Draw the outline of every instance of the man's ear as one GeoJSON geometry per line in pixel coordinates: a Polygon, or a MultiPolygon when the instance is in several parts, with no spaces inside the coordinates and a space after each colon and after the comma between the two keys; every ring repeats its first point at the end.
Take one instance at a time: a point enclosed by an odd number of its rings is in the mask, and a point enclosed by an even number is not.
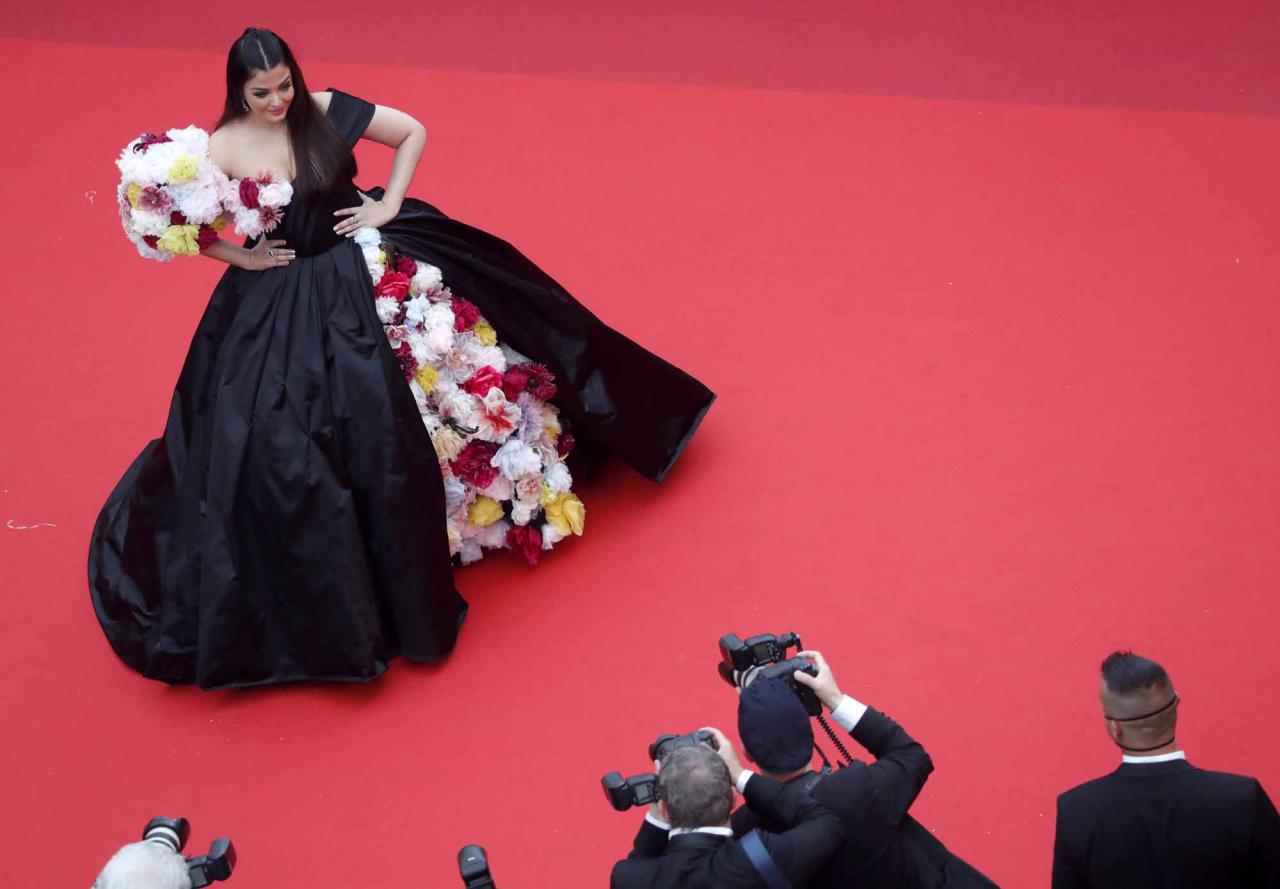
{"type": "Polygon", "coordinates": [[[1107,731],[1113,742],[1123,747],[1124,739],[1124,730],[1122,724],[1112,719],[1106,719],[1105,723],[1107,731]]]}
{"type": "Polygon", "coordinates": [[[658,814],[661,820],[669,824],[671,823],[670,813],[665,800],[659,800],[657,804],[658,808],[658,814]]]}

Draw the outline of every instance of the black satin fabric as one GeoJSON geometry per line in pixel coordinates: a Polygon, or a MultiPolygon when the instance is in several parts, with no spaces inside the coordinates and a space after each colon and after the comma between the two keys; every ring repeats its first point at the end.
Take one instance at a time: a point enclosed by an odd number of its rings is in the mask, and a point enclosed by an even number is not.
{"type": "MultiPolygon", "coordinates": [[[[346,184],[328,197],[290,205],[277,232],[299,256],[287,266],[258,273],[229,268],[213,292],[176,386],[164,435],[149,444],[123,475],[100,514],[90,542],[89,579],[94,609],[111,645],[125,663],[149,678],[213,688],[305,680],[369,680],[380,674],[397,653],[417,662],[438,659],[451,651],[467,605],[454,586],[446,533],[443,486],[434,449],[376,315],[372,284],[359,246],[332,232],[333,209],[360,205],[355,186],[346,184]]],[[[406,200],[402,212],[382,233],[405,253],[439,266],[453,291],[477,304],[508,345],[550,367],[558,377],[558,403],[580,438],[617,455],[652,480],[664,478],[715,397],[702,384],[608,328],[509,244],[446,217],[422,202],[406,200]]],[[[372,116],[374,106],[335,90],[328,117],[353,146],[372,116]]]]}

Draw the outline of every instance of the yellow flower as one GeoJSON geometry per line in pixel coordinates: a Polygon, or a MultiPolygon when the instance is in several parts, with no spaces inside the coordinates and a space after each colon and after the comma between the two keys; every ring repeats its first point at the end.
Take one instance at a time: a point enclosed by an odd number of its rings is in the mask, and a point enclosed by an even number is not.
{"type": "Polygon", "coordinates": [[[171,166],[168,172],[167,181],[171,184],[182,184],[196,177],[198,169],[197,157],[190,154],[185,154],[178,157],[171,166]]]}
{"type": "Polygon", "coordinates": [[[141,184],[136,183],[130,183],[127,189],[126,194],[130,205],[133,209],[137,209],[138,197],[142,188],[141,184]]]}
{"type": "Polygon", "coordinates": [[[415,373],[415,379],[424,393],[430,393],[433,389],[438,379],[439,374],[434,368],[429,365],[424,365],[415,373]]]}
{"type": "Polygon", "coordinates": [[[157,247],[162,250],[178,255],[193,255],[199,253],[199,246],[197,240],[199,225],[170,225],[158,240],[157,247]]]}
{"type": "Polygon", "coordinates": [[[482,345],[489,346],[495,346],[497,343],[497,335],[495,330],[487,321],[481,320],[474,326],[473,330],[478,340],[482,345]]]}
{"type": "Polygon", "coordinates": [[[503,509],[496,501],[488,497],[480,496],[468,507],[468,518],[471,523],[479,527],[485,527],[492,524],[503,516],[503,509]]]}
{"type": "Polygon", "coordinates": [[[438,457],[441,461],[448,462],[454,460],[464,448],[466,443],[462,436],[449,426],[443,426],[431,433],[431,438],[438,457]]]}
{"type": "Polygon", "coordinates": [[[553,411],[548,410],[545,414],[545,418],[544,431],[554,444],[558,438],[562,430],[558,417],[553,411]]]}
{"type": "Polygon", "coordinates": [[[564,492],[554,496],[550,503],[545,503],[545,513],[547,521],[559,533],[564,537],[571,533],[579,536],[583,534],[585,519],[585,506],[577,496],[570,492],[564,492]]]}
{"type": "Polygon", "coordinates": [[[216,231],[220,232],[224,230],[228,223],[227,216],[221,215],[211,223],[210,222],[211,227],[216,231]]]}

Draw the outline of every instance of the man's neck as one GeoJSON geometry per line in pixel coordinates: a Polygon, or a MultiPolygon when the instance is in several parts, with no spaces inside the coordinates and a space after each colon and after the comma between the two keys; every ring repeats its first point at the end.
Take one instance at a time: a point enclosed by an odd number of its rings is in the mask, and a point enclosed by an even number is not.
{"type": "Polygon", "coordinates": [[[1140,751],[1129,749],[1119,745],[1121,751],[1124,756],[1135,759],[1142,758],[1162,756],[1172,753],[1178,752],[1179,748],[1175,738],[1171,738],[1170,740],[1161,746],[1153,749],[1145,749],[1140,751]]]}

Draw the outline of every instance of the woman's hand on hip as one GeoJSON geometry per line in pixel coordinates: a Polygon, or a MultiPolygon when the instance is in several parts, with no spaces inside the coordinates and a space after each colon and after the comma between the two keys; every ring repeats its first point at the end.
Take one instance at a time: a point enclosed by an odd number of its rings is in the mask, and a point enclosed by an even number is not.
{"type": "Polygon", "coordinates": [[[286,241],[261,239],[254,247],[246,250],[241,268],[253,271],[261,271],[273,268],[286,266],[294,259],[296,254],[293,250],[285,248],[286,241]]]}
{"type": "Polygon", "coordinates": [[[349,238],[353,236],[362,227],[377,228],[394,219],[399,210],[381,201],[375,200],[363,193],[359,193],[363,204],[359,207],[346,208],[335,211],[334,216],[344,217],[334,227],[335,232],[349,238]]]}

